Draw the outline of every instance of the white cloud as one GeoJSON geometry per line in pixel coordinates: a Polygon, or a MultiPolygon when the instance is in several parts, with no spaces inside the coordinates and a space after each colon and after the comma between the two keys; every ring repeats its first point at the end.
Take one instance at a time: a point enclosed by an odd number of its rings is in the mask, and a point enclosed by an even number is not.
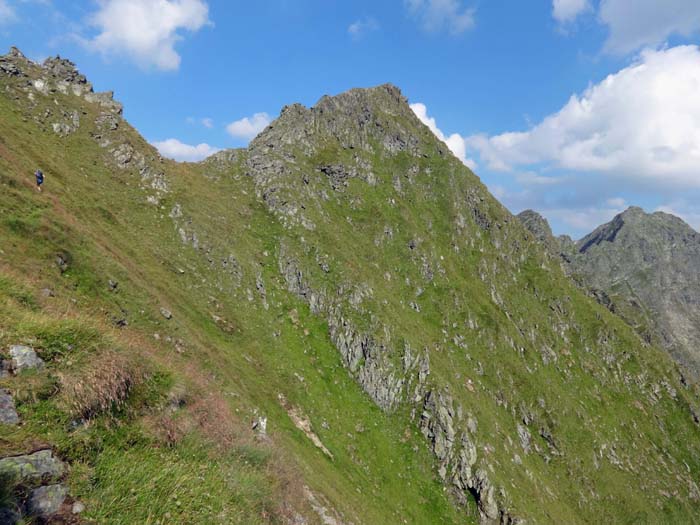
{"type": "Polygon", "coordinates": [[[475,9],[462,6],[460,0],[405,0],[405,4],[411,14],[419,19],[425,30],[431,32],[435,32],[446,30],[451,34],[456,35],[474,27],[475,23],[474,15],[475,9]]]}
{"type": "Polygon", "coordinates": [[[621,197],[614,197],[606,200],[606,204],[609,206],[615,207],[619,209],[625,208],[627,205],[625,199],[621,197]]]}
{"type": "Polygon", "coordinates": [[[251,140],[267,127],[271,121],[271,117],[266,113],[263,112],[257,113],[250,117],[246,117],[231,123],[226,128],[227,132],[234,138],[246,140],[251,140]]]}
{"type": "Polygon", "coordinates": [[[371,17],[366,18],[357,20],[350,25],[347,30],[349,35],[354,39],[358,39],[360,38],[369,32],[374,31],[379,29],[379,24],[375,19],[371,17]]]}
{"type": "Polygon", "coordinates": [[[415,103],[410,105],[413,112],[439,139],[445,143],[454,155],[472,170],[476,170],[476,165],[473,160],[466,158],[466,144],[464,138],[457,133],[447,136],[438,128],[434,117],[430,117],[427,112],[427,107],[421,103],[415,103]]]}
{"type": "Polygon", "coordinates": [[[590,9],[590,5],[588,0],[553,0],[552,16],[560,23],[563,24],[572,22],[581,14],[590,9]]]}
{"type": "Polygon", "coordinates": [[[610,33],[606,45],[606,50],[615,53],[623,54],[637,50],[645,46],[655,46],[662,43],[670,36],[675,34],[688,37],[700,31],[700,0],[601,0],[599,15],[601,22],[608,26],[610,33]]]}
{"type": "Polygon", "coordinates": [[[200,124],[206,128],[211,129],[214,127],[214,123],[213,119],[208,117],[202,118],[196,118],[191,116],[185,117],[185,122],[190,125],[195,125],[200,124]]]}
{"type": "Polygon", "coordinates": [[[573,208],[560,208],[546,209],[539,211],[550,220],[558,221],[567,226],[569,230],[577,237],[582,236],[592,231],[599,226],[610,221],[614,217],[625,210],[627,206],[617,206],[608,204],[603,206],[597,207],[596,206],[572,209],[573,208]]]}
{"type": "Polygon", "coordinates": [[[204,143],[193,145],[186,144],[173,138],[162,141],[155,141],[151,144],[156,147],[163,156],[169,158],[179,161],[187,161],[192,162],[199,161],[221,150],[204,143]]]}
{"type": "Polygon", "coordinates": [[[15,12],[12,6],[5,0],[0,0],[0,25],[8,24],[16,21],[17,17],[15,12]]]}
{"type": "Polygon", "coordinates": [[[179,68],[181,57],[175,50],[175,44],[182,39],[181,30],[194,32],[209,24],[207,3],[201,0],[98,0],[99,8],[90,18],[91,24],[99,29],[100,33],[87,44],[105,54],[118,54],[128,56],[144,67],[153,66],[162,70],[174,70],[179,68]]]}
{"type": "Polygon", "coordinates": [[[552,168],[603,174],[610,179],[621,178],[656,187],[700,187],[700,96],[700,49],[696,46],[680,46],[670,49],[644,52],[635,63],[589,88],[581,95],[574,95],[562,109],[546,118],[528,131],[504,133],[496,136],[477,135],[466,139],[467,146],[478,150],[481,158],[492,170],[511,171],[525,167],[543,172],[552,168]]]}

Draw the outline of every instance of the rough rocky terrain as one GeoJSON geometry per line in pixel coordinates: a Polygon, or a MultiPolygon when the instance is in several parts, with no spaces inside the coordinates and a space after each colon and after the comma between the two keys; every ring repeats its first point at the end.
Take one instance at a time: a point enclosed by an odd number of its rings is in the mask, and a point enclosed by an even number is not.
{"type": "Polygon", "coordinates": [[[16,419],[0,426],[0,457],[14,458],[48,450],[65,465],[62,475],[33,486],[15,474],[1,501],[8,512],[29,516],[56,510],[58,517],[105,523],[601,523],[681,523],[696,520],[700,443],[698,391],[685,381],[668,355],[570,282],[559,263],[413,113],[398,87],[386,85],[321,98],[313,108],[291,105],[245,149],[222,152],[196,165],[163,160],[122,117],[121,106],[108,94],[97,95],[71,62],[55,58],[39,66],[15,50],[0,60],[0,351],[11,364],[0,381],[2,418],[16,419]],[[44,194],[38,194],[27,179],[39,165],[47,175],[44,194]],[[17,372],[17,356],[36,365],[17,372]]]}

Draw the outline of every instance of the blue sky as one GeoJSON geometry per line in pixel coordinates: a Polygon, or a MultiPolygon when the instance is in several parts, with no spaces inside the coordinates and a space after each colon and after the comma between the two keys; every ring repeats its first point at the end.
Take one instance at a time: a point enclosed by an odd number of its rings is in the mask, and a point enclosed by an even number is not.
{"type": "Polygon", "coordinates": [[[116,98],[125,104],[125,117],[165,154],[180,159],[198,159],[220,148],[243,146],[286,104],[297,102],[312,106],[322,95],[387,82],[399,85],[416,112],[514,213],[530,206],[545,214],[556,232],[578,237],[631,204],[680,214],[696,228],[700,227],[700,54],[700,2],[696,0],[363,0],[263,0],[256,2],[201,0],[0,0],[0,48],[15,45],[35,61],[56,54],[71,58],[99,90],[114,90],[116,98]]]}

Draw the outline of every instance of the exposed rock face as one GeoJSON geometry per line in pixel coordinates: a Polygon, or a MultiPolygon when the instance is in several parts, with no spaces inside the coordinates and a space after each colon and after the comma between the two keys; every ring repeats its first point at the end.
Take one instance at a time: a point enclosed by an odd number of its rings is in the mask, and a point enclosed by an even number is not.
{"type": "Polygon", "coordinates": [[[555,239],[545,220],[531,209],[517,216],[529,230],[551,250],[560,254],[573,277],[586,287],[597,300],[633,325],[647,341],[654,341],[664,346],[671,354],[696,380],[700,379],[700,248],[700,235],[678,217],[662,212],[648,214],[638,207],[631,207],[575,243],[562,237],[555,239]]]}
{"type": "MultiPolygon", "coordinates": [[[[334,97],[324,96],[312,109],[296,104],[283,108],[279,118],[250,143],[247,164],[249,174],[254,178],[258,194],[286,225],[300,225],[309,230],[315,229],[315,224],[309,219],[303,207],[305,201],[317,198],[315,185],[309,186],[309,175],[299,166],[295,166],[294,155],[312,156],[322,151],[324,142],[330,137],[346,151],[371,152],[380,143],[388,154],[395,155],[402,152],[418,156],[419,139],[407,123],[415,125],[416,119],[398,88],[389,84],[370,89],[354,89],[334,97]],[[306,188],[290,183],[297,178],[307,184],[306,188]],[[289,193],[294,188],[294,199],[289,193]],[[383,108],[381,112],[375,110],[379,107],[383,108]]],[[[328,183],[327,188],[320,191],[342,192],[351,178],[359,178],[371,184],[375,179],[370,166],[356,154],[353,164],[322,164],[315,167],[323,174],[328,183]]]]}
{"type": "Polygon", "coordinates": [[[14,488],[14,501],[3,501],[0,506],[10,503],[10,508],[0,508],[0,523],[17,523],[22,517],[29,518],[38,518],[46,520],[59,511],[68,494],[68,488],[59,482],[66,473],[67,468],[63,462],[54,456],[52,450],[46,449],[30,454],[0,458],[0,477],[14,488]]]}
{"type": "Polygon", "coordinates": [[[547,220],[538,213],[532,210],[526,210],[517,215],[517,217],[530,232],[541,242],[550,242],[553,237],[552,231],[547,220]]]}
{"type": "MultiPolygon", "coordinates": [[[[569,237],[565,235],[555,237],[547,220],[541,215],[535,211],[527,209],[516,216],[519,221],[532,233],[534,237],[544,245],[550,255],[556,258],[561,257],[564,261],[568,261],[576,250],[574,241],[569,237]]],[[[569,269],[566,265],[564,269],[569,269]]]]}
{"type": "Polygon", "coordinates": [[[594,287],[604,290],[611,297],[621,297],[635,303],[653,325],[659,339],[679,363],[691,370],[696,380],[700,378],[700,297],[700,235],[678,217],[661,212],[647,214],[641,208],[631,207],[577,242],[578,254],[571,262],[572,268],[594,287]]]}

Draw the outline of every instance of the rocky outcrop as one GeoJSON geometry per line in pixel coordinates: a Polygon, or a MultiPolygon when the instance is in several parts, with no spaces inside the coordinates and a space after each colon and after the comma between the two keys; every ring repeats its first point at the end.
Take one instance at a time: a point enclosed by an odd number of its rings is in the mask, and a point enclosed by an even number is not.
{"type": "Polygon", "coordinates": [[[26,484],[35,485],[39,484],[43,481],[55,481],[61,478],[64,474],[66,470],[63,462],[54,456],[53,452],[49,449],[45,449],[29,454],[25,455],[5,457],[0,459],[0,474],[22,482],[26,484]]]}
{"type": "Polygon", "coordinates": [[[54,484],[39,487],[31,492],[27,505],[28,515],[43,518],[48,518],[58,512],[66,498],[68,490],[63,484],[54,484]]]}
{"type": "Polygon", "coordinates": [[[417,120],[398,88],[389,84],[370,89],[355,89],[333,97],[323,96],[312,109],[296,104],[283,108],[280,117],[251,142],[246,161],[247,173],[254,179],[257,194],[288,228],[299,224],[308,230],[314,230],[316,226],[304,209],[305,202],[316,200],[320,194],[325,201],[329,198],[326,188],[334,192],[342,192],[351,178],[360,178],[372,186],[376,181],[370,166],[358,152],[371,152],[380,143],[383,155],[397,155],[403,152],[416,157],[420,154],[420,141],[414,130],[417,120]],[[329,139],[342,150],[355,152],[352,163],[320,163],[312,168],[323,175],[328,185],[319,186],[317,181],[313,181],[304,162],[320,153],[329,139]],[[297,181],[303,181],[302,187],[297,181]]]}
{"type": "Polygon", "coordinates": [[[57,56],[46,59],[42,65],[27,60],[17,49],[13,48],[8,55],[0,56],[0,74],[19,78],[17,86],[28,97],[30,111],[36,106],[36,96],[53,97],[53,105],[32,116],[35,121],[63,137],[73,134],[80,128],[87,113],[84,108],[69,108],[60,103],[58,95],[73,96],[86,103],[97,105],[100,111],[94,123],[96,130],[90,134],[98,144],[107,150],[109,157],[118,168],[125,170],[135,170],[141,178],[141,187],[149,193],[146,198],[147,202],[156,205],[169,190],[167,178],[161,165],[163,160],[156,154],[149,155],[142,153],[143,148],[136,147],[119,132],[123,122],[123,106],[114,100],[112,92],[94,92],[92,84],[77,69],[75,63],[57,56]]]}
{"type": "Polygon", "coordinates": [[[14,345],[9,347],[10,361],[10,368],[13,373],[17,374],[25,370],[36,369],[43,369],[45,365],[43,360],[39,358],[34,349],[30,347],[22,345],[14,345]]]}
{"type": "Polygon", "coordinates": [[[405,348],[402,361],[404,369],[397,369],[389,358],[396,351],[383,343],[378,343],[373,335],[356,330],[352,322],[343,315],[343,292],[334,297],[323,291],[312,290],[297,262],[290,256],[288,248],[283,244],[280,251],[279,267],[289,291],[304,299],[313,312],[326,318],[331,339],[343,358],[344,365],[355,375],[358,382],[377,405],[388,411],[394,410],[402,401],[417,405],[419,417],[417,422],[438,462],[438,473],[445,482],[451,484],[457,500],[463,503],[467,503],[467,495],[471,494],[477,503],[482,523],[517,523],[517,519],[510,516],[507,510],[500,508],[495,497],[495,491],[485,470],[474,470],[477,460],[477,450],[474,437],[467,429],[476,429],[476,421],[470,416],[465,420],[463,408],[455,404],[450,395],[430,389],[427,380],[430,372],[427,354],[422,356],[413,354],[410,347],[405,348]]]}
{"type": "MultiPolygon", "coordinates": [[[[556,259],[561,258],[564,262],[568,262],[576,251],[575,243],[569,236],[563,235],[555,237],[547,220],[541,215],[535,211],[527,209],[515,216],[537,240],[545,246],[547,254],[556,259]]],[[[567,272],[570,268],[564,263],[563,268],[567,272]]]]}
{"type": "Polygon", "coordinates": [[[363,388],[376,404],[388,411],[392,410],[402,399],[404,380],[387,357],[392,352],[386,345],[377,341],[373,335],[356,330],[352,322],[343,313],[343,294],[330,294],[324,290],[313,290],[308,283],[296,259],[292,257],[286,245],[282,243],[278,262],[281,275],[285,280],[288,290],[302,298],[307,302],[314,313],[325,317],[329,326],[329,335],[342,357],[345,365],[356,377],[363,388]]]}
{"type": "Polygon", "coordinates": [[[11,524],[18,523],[24,518],[31,520],[39,519],[48,522],[60,511],[68,495],[68,488],[61,482],[67,471],[67,467],[63,462],[54,456],[51,450],[47,449],[24,455],[0,458],[0,478],[8,491],[5,495],[7,499],[0,504],[0,522],[11,524]]]}

